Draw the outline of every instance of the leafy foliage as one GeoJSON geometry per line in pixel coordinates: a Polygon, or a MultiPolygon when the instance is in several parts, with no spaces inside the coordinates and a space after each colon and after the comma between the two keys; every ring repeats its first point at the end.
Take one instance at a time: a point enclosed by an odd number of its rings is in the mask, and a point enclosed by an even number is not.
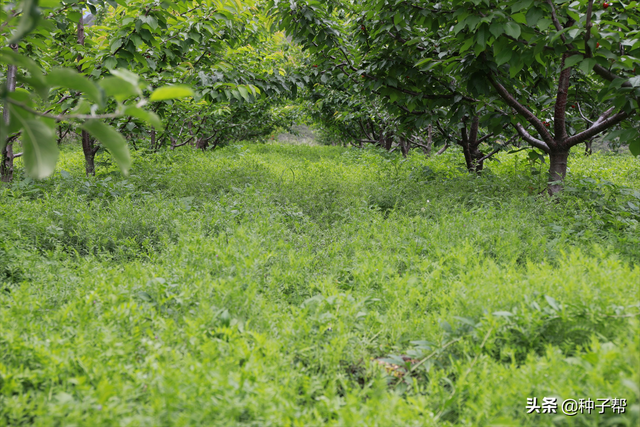
{"type": "MultiPolygon", "coordinates": [[[[530,191],[533,178],[528,153],[502,154],[481,177],[468,176],[456,152],[430,158],[410,153],[408,157],[373,149],[246,144],[231,144],[211,152],[184,151],[137,152],[128,177],[122,177],[108,155],[98,153],[97,177],[84,178],[83,155],[65,144],[58,173],[44,182],[22,177],[0,191],[0,203],[8,221],[0,222],[0,421],[12,425],[48,425],[65,422],[89,425],[137,424],[340,425],[480,425],[485,424],[554,425],[553,416],[525,414],[526,397],[618,396],[628,399],[627,412],[615,418],[610,413],[600,421],[632,426],[637,420],[638,289],[640,255],[636,216],[623,223],[612,222],[611,212],[622,210],[640,184],[636,159],[628,155],[574,156],[566,190],[555,202],[536,196],[546,183],[530,191]],[[593,218],[578,225],[575,216],[584,215],[587,205],[593,218]]],[[[576,425],[592,423],[592,415],[578,414],[576,425]]]]}

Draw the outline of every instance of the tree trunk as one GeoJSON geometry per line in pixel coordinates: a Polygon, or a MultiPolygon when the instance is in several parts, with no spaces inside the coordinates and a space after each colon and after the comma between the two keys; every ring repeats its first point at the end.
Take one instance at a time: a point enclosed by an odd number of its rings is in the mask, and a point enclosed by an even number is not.
{"type": "Polygon", "coordinates": [[[585,142],[585,153],[588,157],[589,156],[592,154],[592,148],[593,138],[591,138],[586,141],[585,142]]]}
{"type": "Polygon", "coordinates": [[[470,151],[468,142],[464,141],[461,141],[460,145],[462,147],[466,165],[467,169],[469,172],[473,172],[474,169],[473,162],[470,151]]]}
{"type": "Polygon", "coordinates": [[[393,138],[389,137],[384,137],[383,142],[384,140],[384,144],[383,147],[388,151],[390,151],[392,147],[393,142],[393,138]]]}
{"type": "Polygon", "coordinates": [[[444,146],[435,154],[437,155],[441,155],[449,148],[449,144],[447,141],[444,146]]]}
{"type": "Polygon", "coordinates": [[[472,166],[471,171],[476,173],[480,173],[483,169],[483,161],[479,161],[484,157],[483,153],[478,150],[478,145],[474,144],[469,148],[472,166]]]}
{"type": "Polygon", "coordinates": [[[205,138],[197,138],[197,140],[195,146],[198,149],[200,149],[205,152],[208,147],[208,140],[205,138]]]}
{"type": "Polygon", "coordinates": [[[563,186],[561,181],[564,181],[566,175],[569,152],[568,150],[566,151],[558,151],[549,153],[550,159],[548,194],[554,195],[562,191],[563,186]]]}
{"type": "MultiPolygon", "coordinates": [[[[94,146],[94,142],[90,135],[87,131],[83,130],[82,129],[81,134],[83,151],[85,159],[85,170],[87,176],[95,176],[95,155],[97,150],[94,146]]],[[[83,18],[84,12],[84,7],[81,8],[80,17],[77,26],[77,43],[80,45],[84,45],[85,41],[85,35],[83,18]]],[[[77,61],[82,60],[82,55],[78,53],[77,61]]],[[[77,68],[79,72],[82,70],[82,65],[78,65],[77,68]]],[[[84,6],[84,4],[80,5],[84,6]]]]}
{"type": "Polygon", "coordinates": [[[410,143],[409,141],[404,139],[405,138],[400,138],[399,141],[401,152],[404,158],[406,158],[408,154],[410,147],[410,143]]]}
{"type": "Polygon", "coordinates": [[[94,142],[89,133],[83,130],[81,134],[82,136],[82,143],[83,151],[85,159],[85,166],[86,176],[95,176],[95,155],[98,149],[94,146],[94,142]]]}
{"type": "MultiPolygon", "coordinates": [[[[80,17],[77,26],[77,43],[81,45],[84,45],[85,41],[85,35],[83,18],[84,12],[84,7],[81,8],[81,10],[80,17]]],[[[82,59],[82,55],[80,53],[77,58],[78,62],[82,59]]],[[[78,66],[79,71],[81,71],[81,65],[78,66]]],[[[84,4],[81,4],[81,6],[84,6],[84,4]]]]}
{"type": "Polygon", "coordinates": [[[463,119],[463,127],[461,130],[462,139],[457,142],[462,147],[468,172],[479,173],[483,168],[483,164],[479,161],[483,156],[481,152],[477,149],[480,143],[478,139],[479,117],[474,115],[469,132],[467,132],[466,123],[466,119],[463,119]]]}
{"type": "Polygon", "coordinates": [[[9,142],[2,151],[1,155],[0,172],[1,177],[0,180],[3,182],[11,182],[13,179],[14,164],[13,161],[13,151],[12,142],[9,142]]]}
{"type": "MultiPolygon", "coordinates": [[[[2,150],[0,154],[0,180],[3,182],[11,182],[13,179],[14,166],[13,147],[13,142],[8,139],[6,145],[2,150]]],[[[15,91],[16,83],[16,75],[17,67],[14,65],[9,65],[7,72],[7,91],[11,92],[15,91]]],[[[3,109],[3,116],[4,124],[8,127],[10,120],[9,103],[6,101],[3,109]]],[[[14,52],[17,52],[19,46],[15,45],[10,45],[14,52]]]]}
{"type": "Polygon", "coordinates": [[[154,129],[153,128],[150,132],[150,145],[152,150],[156,150],[156,130],[154,129]]]}

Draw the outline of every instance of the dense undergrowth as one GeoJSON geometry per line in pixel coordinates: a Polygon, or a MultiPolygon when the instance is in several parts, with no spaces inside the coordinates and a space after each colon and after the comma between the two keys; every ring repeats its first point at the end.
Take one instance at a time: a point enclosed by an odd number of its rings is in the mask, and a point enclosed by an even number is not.
{"type": "Polygon", "coordinates": [[[120,177],[107,156],[99,157],[98,177],[86,179],[78,147],[66,148],[56,176],[41,183],[21,178],[0,190],[0,426],[102,425],[383,426],[487,425],[633,426],[638,424],[640,236],[640,164],[629,155],[572,156],[566,191],[555,201],[541,195],[545,177],[524,153],[500,156],[480,178],[466,174],[458,152],[426,160],[415,153],[408,160],[373,150],[247,144],[231,146],[205,154],[188,150],[137,155],[129,178],[120,177]],[[530,398],[627,398],[625,414],[527,414],[525,408],[530,398]]]}

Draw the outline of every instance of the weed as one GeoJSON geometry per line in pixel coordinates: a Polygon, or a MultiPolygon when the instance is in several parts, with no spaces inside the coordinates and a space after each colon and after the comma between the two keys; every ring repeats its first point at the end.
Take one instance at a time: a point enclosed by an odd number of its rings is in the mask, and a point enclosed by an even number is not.
{"type": "Polygon", "coordinates": [[[0,190],[0,425],[380,425],[415,426],[482,425],[635,425],[638,420],[638,295],[640,248],[638,233],[638,160],[622,154],[572,158],[565,191],[555,202],[538,195],[546,183],[525,153],[501,154],[480,177],[459,169],[460,154],[453,149],[428,160],[413,152],[407,159],[377,150],[242,143],[205,153],[188,150],[153,153],[134,152],[134,165],[128,178],[119,176],[110,162],[98,162],[96,177],[85,178],[81,155],[65,145],[60,162],[62,171],[42,183],[20,178],[0,190]],[[627,398],[628,411],[617,418],[554,417],[526,414],[527,397],[610,398],[627,398]]]}

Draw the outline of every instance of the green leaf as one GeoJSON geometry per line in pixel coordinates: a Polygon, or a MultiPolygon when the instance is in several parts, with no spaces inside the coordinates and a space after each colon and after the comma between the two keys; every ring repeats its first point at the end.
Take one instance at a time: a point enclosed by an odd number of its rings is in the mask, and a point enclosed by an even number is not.
{"type": "Polygon", "coordinates": [[[117,39],[113,41],[111,45],[111,54],[114,54],[123,44],[123,40],[121,39],[117,39]]]}
{"type": "Polygon", "coordinates": [[[573,39],[574,39],[584,30],[580,28],[574,28],[570,30],[566,33],[573,39]]]}
{"type": "Polygon", "coordinates": [[[85,122],[81,127],[88,132],[105,146],[110,152],[124,175],[127,175],[131,164],[130,155],[126,141],[121,134],[111,127],[96,119],[92,119],[85,122]]]}
{"type": "Polygon", "coordinates": [[[632,86],[636,87],[640,87],[640,75],[634,77],[629,79],[629,83],[630,82],[632,86]]]}
{"type": "Polygon", "coordinates": [[[510,68],[509,70],[511,78],[514,78],[522,69],[524,65],[524,63],[519,55],[512,57],[512,59],[510,62],[510,68]]]}
{"type": "Polygon", "coordinates": [[[250,102],[251,100],[248,90],[244,87],[242,86],[238,86],[238,90],[243,98],[244,98],[246,102],[250,102]]]}
{"type": "Polygon", "coordinates": [[[41,7],[48,8],[55,8],[59,6],[60,2],[60,0],[41,0],[39,3],[40,8],[41,7]]]}
{"type": "Polygon", "coordinates": [[[483,48],[481,49],[484,49],[486,45],[487,40],[489,37],[489,31],[487,31],[487,26],[483,24],[480,24],[482,25],[478,27],[478,29],[476,33],[477,44],[483,48]]]}
{"type": "Polygon", "coordinates": [[[117,65],[117,59],[113,57],[109,57],[103,61],[103,65],[105,69],[106,68],[110,70],[116,67],[117,65]]]}
{"type": "Polygon", "coordinates": [[[144,16],[140,17],[140,19],[142,22],[146,24],[153,30],[157,29],[158,25],[157,20],[152,16],[144,16]]]}
{"type": "Polygon", "coordinates": [[[150,101],[159,101],[189,97],[193,97],[193,92],[191,88],[187,86],[181,85],[174,85],[172,86],[165,86],[157,89],[152,93],[150,97],[150,101]]]}
{"type": "MultiPolygon", "coordinates": [[[[17,132],[21,129],[25,121],[35,119],[35,115],[17,105],[12,104],[9,106],[10,116],[10,122],[7,131],[10,134],[17,132]]],[[[31,102],[30,97],[27,91],[16,88],[16,91],[8,94],[8,97],[12,99],[27,105],[27,106],[31,106],[31,102]]]]}
{"type": "Polygon", "coordinates": [[[637,137],[629,143],[629,148],[632,154],[637,157],[640,157],[640,138],[637,137]]]}
{"type": "Polygon", "coordinates": [[[533,0],[521,0],[519,1],[513,5],[511,9],[513,13],[520,11],[520,10],[529,8],[533,2],[533,0]]]}
{"type": "Polygon", "coordinates": [[[565,28],[560,31],[556,32],[552,38],[551,37],[550,43],[552,43],[565,33],[569,31],[570,28],[565,28]]]}
{"type": "Polygon", "coordinates": [[[497,38],[502,34],[504,33],[504,27],[503,23],[499,22],[493,22],[490,27],[490,31],[492,35],[496,38],[497,38]]]}
{"type": "Polygon", "coordinates": [[[140,80],[138,75],[126,69],[119,68],[117,69],[110,70],[111,74],[127,82],[136,87],[140,87],[140,80]]]}
{"type": "Polygon", "coordinates": [[[581,54],[575,54],[577,55],[573,55],[565,60],[564,66],[563,70],[564,69],[571,67],[577,63],[583,60],[583,55],[581,54]]]}
{"type": "Polygon", "coordinates": [[[561,309],[560,305],[559,305],[555,299],[550,296],[546,295],[545,294],[545,298],[548,304],[556,311],[560,311],[561,309]]]}
{"type": "Polygon", "coordinates": [[[512,14],[511,19],[517,23],[522,25],[526,25],[527,23],[526,16],[522,13],[517,13],[513,15],[512,14]]]}
{"type": "Polygon", "coordinates": [[[496,311],[498,312],[493,312],[493,315],[496,316],[507,317],[512,316],[514,315],[510,312],[506,311],[496,311]]]}
{"type": "Polygon", "coordinates": [[[508,62],[511,59],[513,52],[511,49],[505,49],[501,51],[500,52],[496,57],[496,64],[499,66],[503,64],[508,62]]]}
{"type": "Polygon", "coordinates": [[[51,70],[45,78],[46,82],[51,86],[58,86],[67,88],[73,90],[83,92],[88,99],[98,104],[102,104],[102,96],[98,87],[92,82],[73,69],[65,68],[57,68],[52,70],[51,70]]]}
{"type": "Polygon", "coordinates": [[[112,77],[107,77],[99,81],[100,86],[104,89],[106,95],[110,97],[112,96],[116,98],[117,101],[121,102],[132,96],[140,95],[140,89],[136,86],[132,85],[130,82],[124,81],[118,77],[112,77]]]}
{"type": "Polygon", "coordinates": [[[580,64],[578,68],[585,74],[589,74],[593,68],[597,63],[596,59],[592,58],[585,58],[580,64]]]}
{"type": "Polygon", "coordinates": [[[39,76],[42,78],[43,74],[41,69],[36,62],[29,58],[19,54],[10,49],[6,48],[0,50],[0,62],[13,65],[24,68],[30,72],[32,76],[39,76]]]}
{"type": "Polygon", "coordinates": [[[75,23],[78,23],[82,15],[79,12],[75,11],[70,11],[69,13],[68,11],[67,17],[69,20],[75,23]]]}
{"type": "Polygon", "coordinates": [[[415,37],[408,41],[403,45],[408,46],[414,45],[423,41],[423,37],[415,37]]]}
{"type": "Polygon", "coordinates": [[[529,26],[535,27],[540,20],[543,16],[543,11],[539,8],[536,7],[529,9],[526,15],[526,21],[529,26]]]}
{"type": "Polygon", "coordinates": [[[42,179],[50,176],[53,172],[58,158],[59,152],[53,131],[45,124],[39,120],[35,119],[24,120],[18,115],[12,115],[20,120],[23,128],[22,140],[23,148],[23,158],[27,174],[34,179],[42,179]]]}
{"type": "Polygon", "coordinates": [[[552,22],[552,20],[545,18],[541,19],[540,19],[537,24],[538,28],[542,31],[546,31],[551,24],[552,22]]]}
{"type": "Polygon", "coordinates": [[[20,21],[17,28],[8,44],[16,44],[31,31],[36,28],[40,20],[40,11],[38,7],[38,0],[22,0],[22,12],[20,21]]]}
{"type": "Polygon", "coordinates": [[[434,58],[428,58],[430,57],[423,59],[419,61],[415,64],[416,67],[420,67],[434,60],[432,59],[434,58]]]}
{"type": "Polygon", "coordinates": [[[161,120],[155,113],[133,106],[129,106],[124,109],[124,114],[131,116],[146,122],[152,125],[155,129],[159,131],[163,129],[163,125],[161,120]]]}
{"type": "Polygon", "coordinates": [[[474,43],[475,42],[474,38],[470,37],[469,37],[461,47],[459,52],[462,53],[469,49],[474,43]]]}
{"type": "Polygon", "coordinates": [[[520,35],[521,34],[521,30],[520,25],[514,22],[507,22],[504,27],[505,33],[513,38],[517,39],[520,35]]]}

